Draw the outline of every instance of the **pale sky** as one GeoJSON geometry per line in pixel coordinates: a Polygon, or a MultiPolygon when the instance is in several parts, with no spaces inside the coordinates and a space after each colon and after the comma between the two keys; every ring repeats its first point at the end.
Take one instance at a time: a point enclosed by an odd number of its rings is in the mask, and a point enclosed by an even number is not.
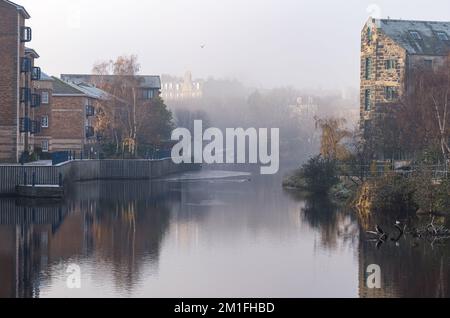
{"type": "Polygon", "coordinates": [[[371,13],[376,16],[407,19],[450,21],[450,0],[384,0],[380,1],[366,0],[41,0],[15,0],[26,8],[32,17],[28,22],[33,28],[33,41],[30,45],[42,56],[38,62],[45,72],[53,75],[90,72],[94,63],[100,60],[107,60],[123,54],[137,54],[141,63],[143,74],[161,74],[182,75],[187,70],[192,71],[194,77],[236,78],[249,85],[264,87],[291,86],[302,88],[340,89],[359,84],[359,60],[360,30],[371,13]]]}

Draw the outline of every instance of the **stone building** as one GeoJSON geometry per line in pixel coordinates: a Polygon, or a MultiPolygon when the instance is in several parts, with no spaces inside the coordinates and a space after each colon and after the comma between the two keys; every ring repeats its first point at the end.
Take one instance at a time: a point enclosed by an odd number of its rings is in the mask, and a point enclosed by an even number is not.
{"type": "Polygon", "coordinates": [[[35,60],[40,56],[33,50],[25,47],[26,43],[30,42],[32,38],[32,29],[26,26],[26,20],[31,17],[24,7],[7,0],[0,0],[0,116],[0,162],[14,163],[18,162],[24,153],[33,151],[34,142],[33,137],[39,130],[40,125],[34,118],[33,113],[36,108],[40,106],[40,95],[35,93],[33,83],[40,79],[40,68],[34,66],[35,60]]]}
{"type": "Polygon", "coordinates": [[[166,75],[162,75],[162,89],[161,94],[163,99],[167,101],[181,100],[196,99],[203,97],[203,80],[193,80],[191,72],[188,71],[183,78],[166,75]]]}
{"type": "Polygon", "coordinates": [[[375,119],[382,112],[384,107],[395,107],[401,96],[408,92],[413,70],[419,68],[437,69],[443,64],[450,50],[450,22],[412,21],[405,20],[375,19],[370,18],[363,28],[361,35],[361,63],[360,108],[361,126],[368,135],[375,119]]]}

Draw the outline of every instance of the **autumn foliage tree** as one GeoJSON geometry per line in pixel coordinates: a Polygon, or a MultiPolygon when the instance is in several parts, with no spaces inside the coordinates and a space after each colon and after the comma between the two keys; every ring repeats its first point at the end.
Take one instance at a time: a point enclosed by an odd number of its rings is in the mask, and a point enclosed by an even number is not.
{"type": "Polygon", "coordinates": [[[97,132],[103,137],[104,141],[114,144],[115,152],[128,152],[135,157],[138,153],[138,145],[144,145],[157,144],[168,138],[173,127],[172,120],[172,114],[159,96],[149,101],[141,98],[141,79],[138,75],[140,68],[137,57],[133,56],[121,56],[114,60],[97,63],[93,68],[93,74],[98,75],[96,86],[109,93],[111,97],[102,103],[97,113],[96,128],[97,132]]]}
{"type": "Polygon", "coordinates": [[[322,131],[321,142],[321,155],[325,158],[329,160],[344,160],[348,158],[350,154],[348,150],[343,143],[344,139],[351,137],[351,133],[345,128],[346,120],[342,118],[335,118],[331,117],[323,119],[316,118],[316,128],[318,128],[322,131]]]}

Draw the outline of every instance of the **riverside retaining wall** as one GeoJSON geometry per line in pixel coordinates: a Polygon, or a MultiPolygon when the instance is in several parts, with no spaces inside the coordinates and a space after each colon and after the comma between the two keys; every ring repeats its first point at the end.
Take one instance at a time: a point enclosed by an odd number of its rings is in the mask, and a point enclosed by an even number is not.
{"type": "Polygon", "coordinates": [[[0,195],[10,195],[15,194],[17,185],[24,183],[26,174],[28,184],[31,184],[33,173],[37,185],[52,184],[59,184],[60,173],[65,184],[81,181],[100,180],[114,180],[121,179],[128,180],[151,179],[159,178],[167,175],[195,169],[193,165],[185,164],[174,164],[171,159],[164,159],[162,160],[79,160],[71,161],[54,166],[34,166],[4,165],[0,166],[0,195]]]}

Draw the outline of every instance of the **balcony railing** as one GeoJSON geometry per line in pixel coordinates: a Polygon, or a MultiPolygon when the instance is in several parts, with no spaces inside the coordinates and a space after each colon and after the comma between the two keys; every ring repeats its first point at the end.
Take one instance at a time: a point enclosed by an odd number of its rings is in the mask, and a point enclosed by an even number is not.
{"type": "Polygon", "coordinates": [[[30,129],[30,133],[33,134],[39,134],[41,131],[41,122],[37,120],[31,120],[30,129]]]}
{"type": "Polygon", "coordinates": [[[20,88],[20,102],[23,103],[28,103],[32,98],[31,89],[29,88],[24,87],[20,88]]]}
{"type": "Polygon", "coordinates": [[[32,39],[32,29],[29,27],[22,27],[20,36],[21,42],[30,42],[32,39]]]}
{"type": "Polygon", "coordinates": [[[31,94],[31,102],[30,106],[33,108],[36,108],[41,106],[41,95],[39,94],[31,94]]]}
{"type": "Polygon", "coordinates": [[[86,138],[91,138],[95,136],[95,134],[94,127],[90,126],[87,126],[86,129],[86,138]]]}
{"type": "Polygon", "coordinates": [[[20,133],[26,133],[30,132],[31,128],[31,122],[30,118],[26,117],[24,118],[20,118],[19,123],[19,129],[20,133]]]}
{"type": "Polygon", "coordinates": [[[94,106],[88,105],[86,107],[86,116],[89,117],[94,116],[95,114],[95,110],[94,106]]]}
{"type": "Polygon", "coordinates": [[[36,80],[36,81],[41,79],[41,68],[39,67],[33,67],[32,69],[31,78],[32,80],[36,80]]]}
{"type": "Polygon", "coordinates": [[[24,57],[22,59],[21,57],[20,71],[23,73],[28,73],[32,71],[32,63],[30,58],[24,57]]]}

